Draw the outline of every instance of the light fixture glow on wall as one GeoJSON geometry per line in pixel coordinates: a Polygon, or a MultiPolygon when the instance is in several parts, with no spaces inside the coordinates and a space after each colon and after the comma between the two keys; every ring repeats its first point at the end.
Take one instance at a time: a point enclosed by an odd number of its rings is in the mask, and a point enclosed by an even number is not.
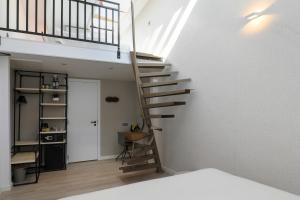
{"type": "Polygon", "coordinates": [[[262,16],[262,13],[260,12],[254,12],[250,14],[244,17],[247,19],[245,20],[250,21],[256,19],[262,16]]]}

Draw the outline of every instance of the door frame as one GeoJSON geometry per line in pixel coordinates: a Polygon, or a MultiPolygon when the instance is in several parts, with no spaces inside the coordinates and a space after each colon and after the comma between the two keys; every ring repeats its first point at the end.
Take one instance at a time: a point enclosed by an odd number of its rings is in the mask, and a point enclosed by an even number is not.
{"type": "MultiPolygon", "coordinates": [[[[70,85],[70,82],[75,82],[92,83],[97,83],[97,94],[98,92],[97,99],[97,116],[98,120],[97,125],[98,123],[97,134],[97,159],[100,160],[101,160],[101,80],[91,79],[87,79],[73,78],[69,78],[68,81],[68,85],[70,85]]],[[[69,97],[68,100],[69,101],[69,97]]],[[[69,102],[68,103],[69,106],[69,102]]],[[[68,152],[67,153],[68,155],[68,152]]],[[[68,162],[69,164],[69,161],[68,162]]]]}

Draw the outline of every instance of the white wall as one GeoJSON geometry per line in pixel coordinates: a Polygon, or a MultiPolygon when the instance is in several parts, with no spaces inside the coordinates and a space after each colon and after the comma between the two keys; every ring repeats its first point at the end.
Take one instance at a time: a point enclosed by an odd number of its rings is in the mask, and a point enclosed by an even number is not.
{"type": "Polygon", "coordinates": [[[180,72],[180,76],[190,77],[194,80],[188,87],[196,89],[190,97],[181,97],[188,101],[187,106],[175,109],[176,119],[164,121],[163,145],[164,149],[164,165],[175,170],[191,170],[212,167],[220,169],[295,193],[300,194],[300,88],[300,56],[300,28],[299,14],[300,2],[295,0],[247,0],[231,1],[209,0],[152,0],[143,11],[137,22],[137,43],[140,50],[162,53],[167,56],[166,49],[170,49],[168,59],[180,72]],[[263,16],[249,23],[243,16],[264,9],[263,16]],[[167,37],[167,41],[161,41],[163,37],[167,37]],[[172,18],[176,19],[173,27],[172,18]],[[160,45],[162,50],[156,50],[160,45]],[[167,34],[168,26],[171,31],[167,34]]]}
{"type": "Polygon", "coordinates": [[[10,158],[10,132],[11,128],[10,119],[10,110],[11,106],[10,101],[11,97],[10,96],[10,68],[9,57],[5,56],[0,56],[0,92],[1,96],[0,103],[0,192],[9,189],[11,185],[11,181],[10,158]]]}

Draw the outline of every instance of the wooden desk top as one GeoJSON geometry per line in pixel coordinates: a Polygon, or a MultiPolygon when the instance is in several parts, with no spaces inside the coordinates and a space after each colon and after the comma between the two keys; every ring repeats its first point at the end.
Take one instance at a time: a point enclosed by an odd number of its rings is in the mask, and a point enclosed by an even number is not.
{"type": "MultiPolygon", "coordinates": [[[[12,155],[11,162],[12,165],[24,164],[35,163],[36,161],[35,152],[18,152],[20,153],[16,153],[13,157],[12,155]]],[[[37,156],[38,158],[38,154],[37,152],[37,156]]]]}

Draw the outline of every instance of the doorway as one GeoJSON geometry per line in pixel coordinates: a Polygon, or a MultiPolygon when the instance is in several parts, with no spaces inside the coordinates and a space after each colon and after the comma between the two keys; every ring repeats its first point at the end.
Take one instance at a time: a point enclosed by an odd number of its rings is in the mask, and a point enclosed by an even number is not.
{"type": "Polygon", "coordinates": [[[68,117],[69,118],[68,125],[69,134],[68,137],[68,145],[67,150],[68,154],[67,158],[69,163],[88,161],[100,159],[100,96],[100,80],[95,80],[71,79],[69,80],[68,117]]]}

